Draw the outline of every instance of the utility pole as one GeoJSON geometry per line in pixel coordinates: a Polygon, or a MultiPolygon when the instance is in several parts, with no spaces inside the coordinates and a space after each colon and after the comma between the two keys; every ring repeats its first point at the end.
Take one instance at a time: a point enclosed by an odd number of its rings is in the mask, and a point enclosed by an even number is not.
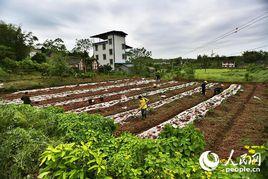
{"type": "Polygon", "coordinates": [[[211,57],[212,57],[216,54],[213,52],[213,48],[212,50],[211,57]]]}

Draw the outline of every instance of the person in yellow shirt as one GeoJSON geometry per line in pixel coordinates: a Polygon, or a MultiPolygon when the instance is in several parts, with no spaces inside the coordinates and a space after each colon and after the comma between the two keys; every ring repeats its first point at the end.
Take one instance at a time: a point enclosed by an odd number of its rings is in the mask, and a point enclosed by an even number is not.
{"type": "Polygon", "coordinates": [[[147,111],[148,105],[147,104],[149,100],[147,98],[140,96],[138,97],[139,101],[139,104],[140,102],[139,108],[141,111],[142,119],[145,119],[147,116],[147,111]]]}

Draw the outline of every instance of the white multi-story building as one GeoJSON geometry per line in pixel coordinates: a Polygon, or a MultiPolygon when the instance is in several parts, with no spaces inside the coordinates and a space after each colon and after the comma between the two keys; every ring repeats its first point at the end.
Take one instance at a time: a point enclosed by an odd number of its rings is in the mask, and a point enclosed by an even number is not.
{"type": "Polygon", "coordinates": [[[98,42],[93,43],[93,52],[94,58],[98,60],[99,65],[110,65],[114,71],[116,63],[121,64],[126,62],[127,58],[126,53],[126,49],[132,48],[130,46],[126,45],[126,41],[125,38],[127,34],[125,32],[119,31],[111,31],[92,36],[90,37],[93,38],[97,38],[98,42]]]}

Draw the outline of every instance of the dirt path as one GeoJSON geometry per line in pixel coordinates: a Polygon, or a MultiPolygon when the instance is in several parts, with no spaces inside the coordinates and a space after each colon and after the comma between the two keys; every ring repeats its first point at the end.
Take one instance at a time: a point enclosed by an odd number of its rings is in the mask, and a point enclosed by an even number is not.
{"type": "Polygon", "coordinates": [[[234,156],[238,156],[246,152],[243,146],[246,145],[260,145],[264,143],[267,138],[268,103],[267,96],[267,90],[265,85],[260,84],[256,85],[251,85],[247,84],[243,86],[245,90],[238,95],[234,96],[227,100],[224,104],[220,106],[210,113],[203,119],[195,122],[195,124],[200,130],[204,132],[205,137],[207,145],[205,150],[210,150],[217,153],[221,158],[227,158],[229,155],[231,150],[234,149],[235,151],[234,156]],[[261,101],[260,101],[253,96],[261,97],[261,101]]]}

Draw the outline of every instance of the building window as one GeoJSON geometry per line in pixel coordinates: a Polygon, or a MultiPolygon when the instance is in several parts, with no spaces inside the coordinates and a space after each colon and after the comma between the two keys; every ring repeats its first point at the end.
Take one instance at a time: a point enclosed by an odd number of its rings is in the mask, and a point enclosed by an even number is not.
{"type": "Polygon", "coordinates": [[[109,49],[109,54],[112,55],[113,54],[113,50],[111,49],[109,49]]]}
{"type": "Polygon", "coordinates": [[[110,64],[113,65],[113,59],[110,59],[110,64]]]}
{"type": "Polygon", "coordinates": [[[103,54],[103,60],[106,60],[106,54],[103,54]]]}
{"type": "Polygon", "coordinates": [[[112,39],[110,39],[108,40],[110,45],[112,44],[112,39]]]}
{"type": "Polygon", "coordinates": [[[126,59],[126,55],[124,54],[122,54],[122,59],[126,59]]]}
{"type": "Polygon", "coordinates": [[[103,46],[103,50],[107,49],[106,48],[106,44],[101,45],[103,46]]]}
{"type": "Polygon", "coordinates": [[[124,51],[125,48],[125,44],[122,44],[122,48],[124,51]]]}
{"type": "Polygon", "coordinates": [[[98,55],[97,54],[95,57],[98,61],[99,59],[98,55]]]}
{"type": "Polygon", "coordinates": [[[95,51],[98,51],[98,45],[95,45],[95,51]]]}

